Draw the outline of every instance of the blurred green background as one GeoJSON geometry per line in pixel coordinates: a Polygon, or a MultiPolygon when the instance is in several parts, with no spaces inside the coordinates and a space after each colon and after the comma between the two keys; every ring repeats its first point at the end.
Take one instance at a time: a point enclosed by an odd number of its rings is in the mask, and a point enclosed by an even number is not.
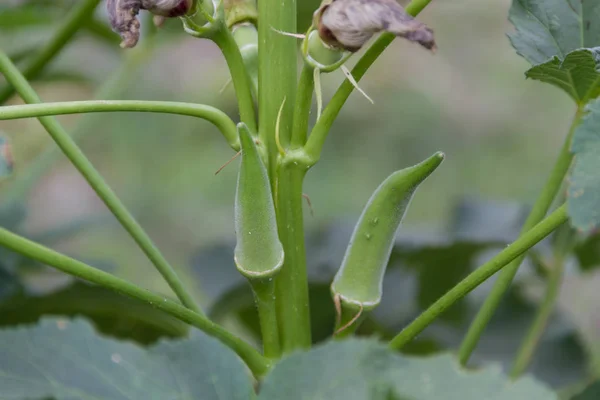
{"type": "MultiPolygon", "coordinates": [[[[464,197],[531,204],[541,190],[570,123],[573,108],[567,97],[555,88],[524,79],[527,62],[516,55],[505,36],[512,28],[507,20],[510,1],[436,0],[418,17],[434,29],[439,50],[433,55],[401,39],[394,42],[361,82],[361,87],[375,100],[375,106],[354,92],[331,131],[321,162],[308,174],[304,190],[311,198],[314,216],[306,208],[305,219],[308,233],[336,221],[355,221],[373,189],[392,171],[414,164],[440,149],[448,159],[420,189],[414,199],[404,224],[405,229],[442,228],[448,225],[454,208],[464,197]]],[[[215,128],[205,122],[186,117],[125,113],[97,115],[88,120],[79,144],[174,265],[191,280],[190,266],[198,250],[233,239],[233,204],[237,162],[214,174],[233,154],[215,128]]],[[[24,200],[28,214],[20,229],[31,236],[69,223],[90,222],[89,227],[52,246],[89,262],[108,263],[113,272],[146,287],[169,293],[157,273],[67,160],[61,155],[24,200]]],[[[171,100],[203,103],[218,106],[236,119],[236,103],[231,85],[221,92],[229,77],[223,58],[214,44],[185,35],[178,21],[171,21],[158,34],[155,46],[132,76],[120,83],[121,99],[171,100]]],[[[108,32],[103,8],[98,10],[95,25],[83,31],[34,84],[44,101],[88,100],[112,76],[135,50],[120,50],[117,36],[108,32]]],[[[42,44],[74,2],[70,1],[11,1],[0,7],[0,47],[16,55],[42,44]],[[31,7],[17,20],[12,13],[28,2],[31,7]]],[[[36,120],[0,121],[0,130],[12,139],[16,165],[14,175],[0,184],[0,190],[6,192],[19,183],[42,151],[54,145],[36,120]]],[[[325,101],[330,97],[344,77],[340,71],[322,77],[325,101]]],[[[306,27],[319,1],[301,0],[299,25],[306,27]]],[[[58,117],[70,131],[80,123],[83,116],[58,117]]],[[[198,284],[193,287],[200,300],[211,289],[198,284]]],[[[144,47],[147,36],[142,37],[140,47],[144,47]]],[[[19,104],[18,97],[8,103],[19,104]]]]}

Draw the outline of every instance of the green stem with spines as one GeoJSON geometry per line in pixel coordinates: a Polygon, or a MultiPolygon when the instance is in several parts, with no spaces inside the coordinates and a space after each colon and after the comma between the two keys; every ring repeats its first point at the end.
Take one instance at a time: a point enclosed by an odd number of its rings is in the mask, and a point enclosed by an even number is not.
{"type": "MultiPolygon", "coordinates": [[[[305,147],[306,154],[311,159],[313,164],[319,160],[324,144],[332,125],[355,87],[347,78],[338,89],[323,112],[320,119],[313,128],[309,138],[305,147]]],[[[392,33],[383,32],[380,36],[369,48],[357,63],[353,69],[352,74],[357,83],[367,71],[383,52],[392,42],[396,38],[392,33]]],[[[405,10],[408,14],[414,17],[420,13],[432,0],[413,0],[407,6],[405,10]]]]}
{"type": "MultiPolygon", "coordinates": [[[[72,9],[66,17],[62,24],[50,38],[48,42],[41,48],[39,52],[29,59],[23,69],[23,75],[28,79],[35,79],[55,57],[73,38],[78,31],[88,20],[92,15],[101,0],[80,0],[72,9]]],[[[0,104],[2,104],[15,93],[15,88],[9,84],[9,85],[0,89],[0,104]]]]}
{"type": "Polygon", "coordinates": [[[225,113],[218,109],[210,106],[192,103],[157,101],[125,100],[94,100],[90,101],[81,101],[33,104],[0,107],[0,120],[6,120],[72,114],[110,112],[138,112],[163,113],[190,116],[204,119],[214,124],[221,132],[230,146],[235,150],[239,150],[239,141],[235,124],[225,113]]]}
{"type": "Polygon", "coordinates": [[[260,377],[265,375],[270,368],[270,361],[257,352],[253,347],[204,316],[162,296],[139,287],[127,281],[95,268],[10,232],[0,227],[0,245],[28,257],[55,268],[68,274],[150,304],[176,318],[191,325],[216,338],[234,351],[244,360],[255,376],[260,377]]]}
{"type": "Polygon", "coordinates": [[[568,220],[566,203],[541,222],[524,234],[517,240],[499,253],[486,263],[474,271],[445,294],[391,340],[389,346],[394,350],[400,349],[409,342],[440,316],[447,309],[501,269],[531,248],[568,220]]]}
{"type": "MultiPolygon", "coordinates": [[[[199,313],[203,313],[195,302],[191,294],[187,291],[174,270],[155,245],[152,240],[121,202],[116,195],[73,140],[54,117],[39,117],[38,119],[52,138],[82,175],[125,229],[131,236],[161,274],[185,306],[199,313]]],[[[16,90],[24,101],[31,104],[40,103],[40,98],[25,78],[4,52],[0,51],[0,71],[6,79],[16,90]]]]}
{"type": "MultiPolygon", "coordinates": [[[[518,270],[526,255],[524,254],[514,260],[502,271],[485,301],[469,328],[459,349],[458,357],[461,364],[466,365],[480,338],[512,282],[518,270]]],[[[522,235],[526,234],[529,230],[542,220],[552,205],[568,171],[572,162],[573,156],[570,150],[572,137],[584,114],[583,108],[579,107],[576,112],[569,131],[557,160],[546,184],[523,226],[522,235]]]]}

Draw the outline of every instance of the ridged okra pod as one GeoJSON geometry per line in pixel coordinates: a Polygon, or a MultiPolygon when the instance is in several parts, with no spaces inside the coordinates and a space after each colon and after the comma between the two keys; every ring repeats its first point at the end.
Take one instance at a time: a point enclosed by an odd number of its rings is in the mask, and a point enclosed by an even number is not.
{"type": "Polygon", "coordinates": [[[236,267],[249,281],[253,289],[259,313],[265,356],[275,358],[279,356],[279,343],[274,296],[274,278],[283,265],[284,257],[283,247],[278,237],[277,224],[271,188],[266,168],[259,153],[253,137],[247,127],[243,124],[238,124],[238,130],[242,154],[237,184],[235,203],[235,225],[237,242],[234,256],[236,267]]]}
{"type": "Polygon", "coordinates": [[[383,279],[392,250],[396,233],[405,214],[413,195],[420,184],[440,165],[444,158],[444,153],[438,152],[426,160],[412,167],[398,171],[389,176],[374,192],[364,209],[356,225],[342,263],[331,286],[331,291],[339,313],[336,329],[336,336],[340,337],[350,334],[356,329],[367,312],[375,308],[381,302],[383,279]]]}

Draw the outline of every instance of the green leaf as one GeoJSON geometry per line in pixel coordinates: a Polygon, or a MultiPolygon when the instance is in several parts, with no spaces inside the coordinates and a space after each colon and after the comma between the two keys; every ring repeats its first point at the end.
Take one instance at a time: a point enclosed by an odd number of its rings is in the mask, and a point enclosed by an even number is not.
{"type": "Polygon", "coordinates": [[[512,44],[519,54],[533,65],[541,64],[556,56],[564,60],[570,52],[582,48],[589,48],[600,46],[600,2],[594,1],[568,0],[513,0],[509,15],[509,19],[516,28],[516,32],[509,35],[512,44]]]}
{"type": "Polygon", "coordinates": [[[502,400],[507,399],[550,400],[558,398],[550,389],[528,377],[512,382],[501,374],[498,367],[488,368],[475,372],[469,372],[460,368],[456,360],[450,355],[424,358],[408,358],[391,352],[383,345],[371,340],[350,339],[342,342],[336,341],[317,347],[306,353],[297,353],[281,361],[266,378],[262,386],[259,399],[264,400],[295,399],[310,400],[314,399],[343,400],[381,400],[386,399],[435,400],[471,399],[502,400]]]}
{"type": "Polygon", "coordinates": [[[201,399],[206,400],[215,399],[248,400],[254,397],[251,379],[244,365],[233,352],[216,340],[196,331],[189,339],[178,341],[165,341],[147,350],[131,343],[121,342],[99,336],[88,323],[81,320],[45,319],[39,325],[23,327],[0,331],[0,385],[2,399],[42,399],[51,397],[57,400],[96,399],[126,400],[201,399]]]}
{"type": "Polygon", "coordinates": [[[600,381],[598,381],[588,386],[584,391],[573,397],[572,398],[571,400],[596,400],[600,398],[600,381]]]}
{"type": "Polygon", "coordinates": [[[575,132],[572,145],[572,151],[575,155],[574,164],[569,181],[568,194],[568,210],[573,226],[582,231],[588,232],[598,227],[600,223],[600,106],[600,99],[590,104],[587,109],[588,113],[584,118],[582,122],[575,132]]]}
{"type": "MultiPolygon", "coordinates": [[[[81,282],[77,282],[63,289],[43,296],[30,295],[22,291],[16,295],[13,289],[13,296],[0,304],[0,326],[4,327],[13,325],[36,322],[44,316],[52,315],[57,316],[84,316],[92,320],[96,328],[105,334],[121,338],[131,339],[142,344],[152,344],[162,337],[182,337],[188,333],[188,326],[180,321],[147,304],[126,297],[104,288],[90,285],[81,282]]],[[[0,299],[2,299],[3,281],[0,269],[0,299]]]]}
{"type": "Polygon", "coordinates": [[[554,85],[562,89],[574,99],[576,103],[584,105],[591,99],[597,98],[600,94],[600,47],[596,47],[589,49],[580,49],[569,53],[562,59],[556,56],[545,62],[537,65],[527,71],[525,75],[529,78],[554,85]]]}

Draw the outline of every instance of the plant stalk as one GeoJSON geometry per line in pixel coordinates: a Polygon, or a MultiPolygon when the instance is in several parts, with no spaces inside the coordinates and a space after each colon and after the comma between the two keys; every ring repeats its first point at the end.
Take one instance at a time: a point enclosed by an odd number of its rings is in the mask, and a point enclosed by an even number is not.
{"type": "MultiPolygon", "coordinates": [[[[11,207],[15,202],[19,202],[24,198],[39,179],[46,174],[61,153],[60,149],[55,146],[49,146],[29,165],[17,175],[15,180],[11,181],[3,195],[3,207],[11,207]]],[[[137,47],[129,52],[121,68],[115,73],[114,77],[110,79],[99,88],[94,98],[100,100],[119,97],[131,81],[140,67],[154,52],[154,35],[150,36],[137,47]]],[[[95,124],[101,120],[98,116],[86,115],[79,120],[71,133],[71,137],[76,140],[92,131],[95,124]]]]}
{"type": "Polygon", "coordinates": [[[222,327],[214,323],[204,316],[162,296],[139,287],[129,282],[64,255],[1,228],[0,229],[0,245],[28,257],[55,268],[68,274],[150,304],[180,320],[189,324],[216,338],[235,352],[242,358],[257,377],[263,376],[270,368],[270,361],[261,355],[251,346],[222,327]]]}
{"type": "Polygon", "coordinates": [[[266,279],[261,282],[257,281],[251,282],[259,316],[263,346],[263,352],[264,356],[270,359],[278,359],[281,355],[281,349],[278,328],[275,298],[275,285],[273,279],[266,279]]]}
{"type": "MultiPolygon", "coordinates": [[[[462,365],[466,365],[480,338],[509,287],[526,255],[524,254],[515,259],[502,271],[485,301],[472,323],[462,343],[458,353],[459,360],[462,365]]],[[[542,220],[547,213],[558,193],[572,162],[573,156],[570,150],[572,135],[579,124],[584,113],[580,106],[576,112],[568,134],[549,178],[538,199],[532,209],[522,229],[521,235],[525,235],[533,227],[542,220]]]]}
{"type": "Polygon", "coordinates": [[[568,220],[567,205],[565,203],[549,216],[495,256],[489,261],[471,273],[432,305],[391,340],[389,347],[393,349],[400,349],[420,333],[447,309],[501,269],[539,242],[561,225],[568,220]]]}
{"type": "Polygon", "coordinates": [[[257,134],[257,129],[256,115],[252,93],[252,87],[251,80],[238,46],[230,30],[221,22],[221,26],[212,38],[222,51],[230,71],[238,102],[240,118],[246,125],[253,134],[257,134]]]}
{"type": "MultiPolygon", "coordinates": [[[[64,21],[40,51],[27,61],[27,63],[23,69],[23,75],[30,80],[38,77],[43,70],[66,45],[70,42],[81,27],[90,19],[101,0],[79,0],[66,17],[64,21]]],[[[0,105],[7,101],[15,92],[15,88],[9,84],[0,90],[0,105]]]]}
{"type": "Polygon", "coordinates": [[[313,69],[305,63],[302,69],[298,86],[296,105],[294,109],[293,126],[290,149],[297,149],[301,148],[305,145],[307,137],[310,114],[314,89],[314,74],[313,69]]]}
{"type": "Polygon", "coordinates": [[[284,265],[276,278],[276,294],[279,328],[283,351],[288,353],[300,348],[307,349],[311,347],[311,339],[309,301],[303,214],[302,184],[306,173],[306,167],[293,164],[287,165],[282,165],[279,172],[277,201],[278,207],[279,237],[284,247],[285,255],[284,265]]]}
{"type": "MultiPolygon", "coordinates": [[[[136,242],[150,260],[185,306],[201,314],[202,312],[195,302],[191,294],[187,291],[174,270],[155,245],[152,240],[121,202],[116,195],[73,140],[54,117],[39,117],[38,119],[53,139],[98,195],[121,224],[136,242]]],[[[4,53],[0,50],[0,71],[13,86],[26,103],[41,103],[40,99],[37,94],[17,68],[4,53]]]]}
{"type": "MultiPolygon", "coordinates": [[[[347,78],[337,90],[311,132],[310,136],[305,147],[305,150],[314,165],[319,160],[324,144],[332,125],[355,87],[347,78]]],[[[356,82],[360,81],[367,71],[383,52],[392,42],[396,38],[393,34],[385,32],[373,43],[357,63],[353,69],[352,74],[356,82]]],[[[414,0],[406,6],[405,11],[412,16],[416,16],[433,0],[414,0]]]]}
{"type": "Polygon", "coordinates": [[[207,120],[215,125],[221,132],[229,145],[238,152],[240,147],[235,123],[223,111],[210,106],[192,103],[156,101],[122,100],[93,100],[91,101],[82,101],[47,103],[7,106],[0,108],[0,120],[6,120],[71,114],[109,112],[145,112],[175,114],[195,117],[207,120]]]}
{"type": "Polygon", "coordinates": [[[549,275],[546,290],[543,301],[525,338],[518,352],[514,363],[509,375],[511,379],[516,379],[522,375],[530,363],[536,349],[552,314],[560,289],[564,272],[565,263],[563,258],[556,258],[549,275]]]}

